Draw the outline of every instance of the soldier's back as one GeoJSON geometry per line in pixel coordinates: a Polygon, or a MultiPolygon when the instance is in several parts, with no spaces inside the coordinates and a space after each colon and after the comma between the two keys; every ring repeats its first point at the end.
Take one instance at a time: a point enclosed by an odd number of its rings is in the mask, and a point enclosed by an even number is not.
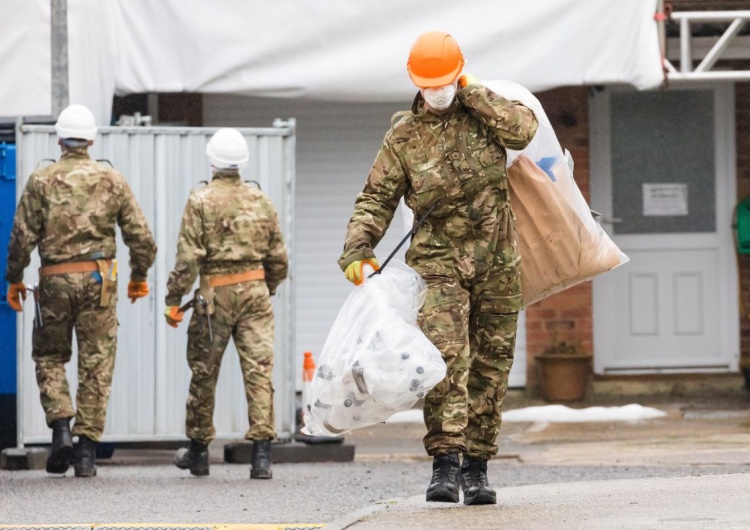
{"type": "Polygon", "coordinates": [[[76,257],[98,252],[108,255],[115,255],[115,228],[120,210],[125,182],[123,176],[110,167],[85,156],[63,156],[59,161],[38,171],[32,178],[36,179],[35,185],[43,198],[42,221],[44,229],[39,246],[43,261],[49,262],[66,261],[76,257]]]}
{"type": "Polygon", "coordinates": [[[196,192],[196,197],[201,206],[207,249],[207,260],[215,262],[248,262],[257,266],[268,254],[271,235],[277,228],[278,221],[276,211],[267,195],[254,186],[239,180],[227,180],[215,177],[212,182],[196,192]]]}

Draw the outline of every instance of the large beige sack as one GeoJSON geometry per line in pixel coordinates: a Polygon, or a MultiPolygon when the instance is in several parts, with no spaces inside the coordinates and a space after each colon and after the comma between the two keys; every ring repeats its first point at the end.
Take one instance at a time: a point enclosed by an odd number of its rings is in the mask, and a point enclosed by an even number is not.
{"type": "Polygon", "coordinates": [[[521,280],[524,305],[528,306],[542,299],[608,271],[629,260],[619,249],[594,219],[586,202],[577,186],[563,157],[559,157],[557,163],[551,168],[555,181],[522,153],[509,168],[510,200],[516,220],[521,258],[521,280]]]}

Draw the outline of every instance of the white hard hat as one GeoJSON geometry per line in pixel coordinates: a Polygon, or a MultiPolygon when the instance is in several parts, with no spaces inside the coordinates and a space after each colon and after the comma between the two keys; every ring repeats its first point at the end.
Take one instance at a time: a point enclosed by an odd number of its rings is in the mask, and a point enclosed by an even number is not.
{"type": "Polygon", "coordinates": [[[249,152],[246,140],[237,130],[230,128],[222,128],[215,133],[211,138],[206,147],[206,153],[213,167],[220,169],[240,169],[245,167],[249,159],[249,152]]]}
{"type": "Polygon", "coordinates": [[[91,111],[85,106],[78,104],[73,104],[64,109],[60,114],[56,123],[55,127],[58,137],[64,139],[73,138],[93,141],[97,133],[97,128],[95,119],[91,111]]]}

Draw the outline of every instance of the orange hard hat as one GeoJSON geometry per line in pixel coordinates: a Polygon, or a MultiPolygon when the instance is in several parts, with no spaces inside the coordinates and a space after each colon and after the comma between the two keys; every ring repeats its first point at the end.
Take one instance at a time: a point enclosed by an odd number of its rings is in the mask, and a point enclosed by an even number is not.
{"type": "Polygon", "coordinates": [[[430,31],[419,36],[411,48],[407,65],[407,69],[412,80],[417,87],[424,88],[429,88],[447,85],[455,81],[461,71],[464,64],[463,55],[458,44],[452,36],[444,32],[436,31],[430,31]]]}

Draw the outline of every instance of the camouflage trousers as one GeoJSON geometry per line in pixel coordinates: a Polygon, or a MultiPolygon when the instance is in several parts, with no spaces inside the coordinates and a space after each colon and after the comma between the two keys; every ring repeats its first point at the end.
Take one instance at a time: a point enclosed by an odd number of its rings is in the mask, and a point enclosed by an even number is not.
{"type": "Polygon", "coordinates": [[[423,442],[429,456],[458,452],[477,458],[488,459],[498,452],[496,441],[501,425],[501,407],[507,391],[508,376],[513,362],[518,314],[515,293],[504,292],[517,290],[516,282],[501,278],[493,279],[491,274],[490,280],[476,286],[464,287],[458,279],[446,277],[426,277],[428,293],[418,321],[422,330],[441,352],[447,366],[447,376],[425,396],[424,415],[427,432],[423,442]]]}
{"type": "Polygon", "coordinates": [[[34,329],[32,339],[32,357],[36,365],[36,377],[48,426],[56,419],[75,417],[73,435],[83,435],[98,442],[104,429],[115,361],[117,337],[116,293],[111,297],[108,307],[100,307],[101,285],[90,273],[73,273],[42,278],[40,298],[43,327],[34,329]],[[72,357],[72,336],[75,329],[78,353],[78,381],[75,410],[72,403],[65,367],[72,357]]]}
{"type": "Polygon", "coordinates": [[[216,287],[214,300],[215,312],[212,316],[213,343],[210,339],[205,316],[198,316],[194,310],[189,326],[188,336],[187,360],[192,373],[186,409],[186,434],[190,439],[207,444],[216,437],[213,419],[217,383],[222,358],[231,336],[238,352],[248,407],[249,428],[245,435],[247,440],[258,440],[276,438],[273,406],[273,387],[272,382],[274,327],[273,308],[266,283],[262,281],[251,281],[238,284],[216,287]]]}

